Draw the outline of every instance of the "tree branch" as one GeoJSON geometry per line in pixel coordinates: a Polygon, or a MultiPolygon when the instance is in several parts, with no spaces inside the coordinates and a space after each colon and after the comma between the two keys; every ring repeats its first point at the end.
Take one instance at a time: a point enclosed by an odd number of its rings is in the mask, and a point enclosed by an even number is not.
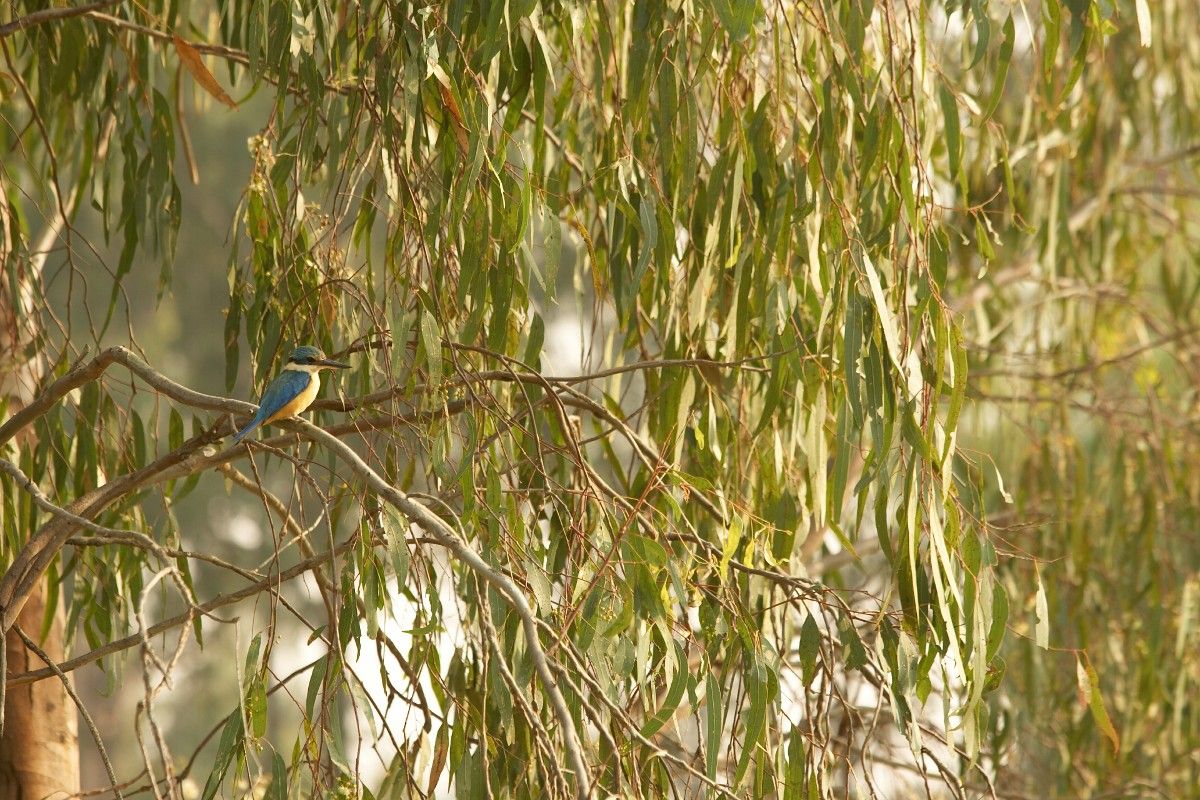
{"type": "Polygon", "coordinates": [[[100,0],[83,6],[59,8],[51,8],[38,11],[4,24],[0,26],[0,39],[4,38],[23,29],[58,20],[80,16],[119,4],[122,0],[100,0]]]}
{"type": "MultiPolygon", "coordinates": [[[[228,448],[218,451],[211,446],[234,428],[226,420],[141,469],[115,478],[71,503],[68,517],[58,516],[48,522],[24,545],[0,580],[0,624],[10,618],[15,619],[33,586],[59,551],[80,528],[74,519],[95,517],[112,504],[131,493],[156,484],[197,473],[209,468],[217,468],[234,460],[245,457],[248,451],[244,448],[228,448]]],[[[412,416],[395,416],[331,426],[330,433],[338,436],[370,429],[389,427],[412,420],[412,416]]],[[[295,434],[285,434],[261,440],[260,445],[269,448],[280,448],[296,442],[295,434]]],[[[235,401],[228,401],[249,408],[254,407],[235,401]]]]}
{"type": "MultiPolygon", "coordinates": [[[[496,587],[518,613],[535,666],[563,732],[566,755],[578,777],[581,798],[590,796],[590,778],[574,725],[541,644],[533,612],[522,592],[508,577],[485,562],[447,522],[381,479],[355,452],[335,437],[347,433],[364,431],[461,411],[470,404],[458,399],[435,411],[383,416],[349,422],[324,430],[300,420],[283,425],[301,431],[305,438],[327,447],[384,499],[424,529],[439,544],[450,550],[466,565],[496,587]]],[[[216,453],[201,451],[219,440],[224,422],[142,469],[117,479],[75,502],[63,518],[47,524],[24,548],[0,582],[0,603],[5,604],[3,622],[19,610],[24,588],[34,582],[78,527],[99,528],[86,523],[85,514],[94,515],[124,495],[143,486],[226,463],[244,454],[240,447],[216,453]]],[[[0,428],[0,445],[71,391],[96,378],[112,363],[123,364],[157,391],[185,405],[221,413],[242,415],[251,413],[255,406],[237,400],[196,392],[165,377],[124,347],[113,347],[72,368],[0,428]]],[[[507,370],[480,371],[465,378],[466,383],[500,380],[569,390],[565,401],[616,423],[620,422],[595,402],[567,387],[625,372],[665,368],[740,367],[744,362],[714,362],[707,359],[677,359],[641,362],[589,374],[550,377],[507,370]]],[[[394,399],[399,392],[389,389],[348,400],[326,400],[314,404],[315,408],[350,410],[394,399]]],[[[620,426],[643,458],[659,463],[661,456],[624,426],[620,426]]],[[[134,637],[84,656],[89,662],[141,640],[134,637]]],[[[191,619],[191,612],[159,624],[168,627],[191,619]]],[[[294,439],[287,435],[264,441],[283,446],[294,439]]],[[[251,589],[238,600],[261,589],[251,589]]]]}
{"type": "MultiPolygon", "coordinates": [[[[331,433],[298,418],[283,425],[301,433],[307,439],[324,446],[383,499],[415,523],[462,562],[496,588],[520,617],[528,651],[561,730],[567,759],[576,776],[577,796],[583,800],[592,798],[591,777],[574,722],[550,666],[538,632],[535,616],[526,597],[509,577],[487,563],[448,523],[400,490],[387,483],[348,446],[331,433]]],[[[0,445],[73,389],[97,378],[112,362],[124,365],[158,391],[188,406],[232,413],[249,413],[255,408],[251,404],[196,392],[165,377],[123,346],[107,349],[90,362],[73,368],[0,428],[0,445]]],[[[4,629],[11,627],[31,588],[79,525],[70,517],[56,517],[32,538],[0,581],[0,604],[4,629]]],[[[144,468],[110,482],[72,504],[72,517],[96,512],[150,480],[164,480],[204,468],[210,461],[197,451],[216,440],[211,430],[144,468]]],[[[133,637],[128,647],[157,632],[153,629],[133,637]]],[[[190,610],[174,620],[187,622],[196,611],[190,610]]],[[[261,586],[246,593],[234,593],[241,599],[262,590],[261,586]]],[[[221,455],[237,453],[240,448],[231,448],[221,455]]]]}
{"type": "Polygon", "coordinates": [[[549,665],[538,631],[536,619],[527,599],[511,579],[487,563],[449,524],[403,492],[387,483],[346,444],[328,432],[306,421],[298,419],[292,422],[306,438],[323,446],[335,455],[383,499],[423,529],[467,566],[491,584],[503,595],[520,618],[529,654],[561,728],[568,761],[576,774],[577,796],[583,800],[592,798],[591,779],[572,716],[549,665]]]}
{"type": "Polygon", "coordinates": [[[197,392],[172,381],[151,368],[146,362],[125,347],[115,346],[102,351],[91,361],[79,363],[43,391],[28,405],[19,411],[0,427],[0,445],[4,444],[18,431],[46,412],[69,392],[97,378],[114,362],[127,367],[152,387],[187,405],[214,411],[249,414],[254,412],[257,407],[245,402],[197,392]]]}
{"type": "Polygon", "coordinates": [[[0,459],[0,471],[8,474],[16,480],[20,488],[30,494],[35,504],[43,510],[68,520],[78,526],[94,532],[111,540],[146,548],[166,558],[166,552],[151,537],[139,532],[111,528],[99,525],[91,521],[55,504],[49,500],[36,484],[15,465],[4,459],[0,459]]]}
{"type": "MultiPolygon", "coordinates": [[[[138,632],[114,641],[58,665],[60,670],[66,673],[95,662],[107,656],[142,644],[145,638],[152,637],[178,626],[190,623],[197,615],[206,614],[254,596],[279,584],[293,579],[327,562],[331,557],[338,556],[354,547],[358,541],[357,536],[352,536],[328,552],[300,562],[284,571],[268,576],[235,592],[220,595],[187,611],[152,625],[145,632],[138,632]]],[[[7,686],[11,688],[36,682],[57,675],[48,667],[19,674],[8,679],[7,686]]]]}

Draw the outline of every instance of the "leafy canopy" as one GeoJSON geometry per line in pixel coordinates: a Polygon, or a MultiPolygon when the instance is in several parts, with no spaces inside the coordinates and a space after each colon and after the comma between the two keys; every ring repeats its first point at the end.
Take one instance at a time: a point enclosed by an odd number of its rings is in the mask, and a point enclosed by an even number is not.
{"type": "MultiPolygon", "coordinates": [[[[1195,60],[1178,37],[1195,11],[1101,2],[747,2],[281,2],[144,2],[73,10],[4,35],[3,146],[20,157],[3,167],[8,281],[20,282],[38,225],[86,217],[117,250],[110,259],[71,223],[62,228],[64,270],[112,290],[93,314],[61,317],[39,290],[20,311],[56,377],[88,342],[111,341],[140,259],[158,257],[158,297],[172,297],[189,256],[175,242],[189,222],[180,188],[184,163],[203,180],[188,129],[217,137],[229,116],[254,117],[249,174],[235,186],[201,186],[239,198],[229,239],[224,332],[226,390],[251,366],[259,387],[295,342],[351,355],[356,367],[316,420],[352,445],[388,485],[429,496],[426,507],[522,592],[537,620],[531,635],[514,601],[468,562],[450,559],[324,448],[273,437],[296,504],[274,508],[251,471],[201,449],[230,424],[110,372],[38,419],[36,443],[7,453],[61,504],[130,473],[152,473],[94,511],[104,525],[149,529],[174,548],[200,538],[169,515],[190,491],[213,492],[212,468],[333,548],[316,565],[323,604],[290,609],[327,649],[310,667],[301,733],[275,725],[270,652],[283,621],[261,621],[211,760],[210,797],[232,773],[270,781],[274,797],[359,779],[333,704],[370,721],[357,735],[385,753],[378,797],[449,781],[460,795],[569,795],[590,784],[617,795],[663,796],[669,789],[789,797],[878,792],[871,752],[931,779],[992,788],[1003,763],[1035,764],[1067,779],[1072,759],[1026,752],[1013,730],[1043,712],[1035,686],[1086,705],[1070,741],[1098,772],[1119,744],[1073,587],[1046,586],[1034,560],[1001,568],[1002,555],[1084,559],[1086,483],[1114,487],[1106,541],[1122,535],[1129,493],[1153,509],[1160,488],[1127,489],[1131,449],[1052,443],[1095,434],[1097,420],[1060,384],[1084,355],[1120,352],[1147,307],[1133,297],[1106,306],[1099,287],[1161,290],[1173,333],[1187,326],[1195,280],[1180,264],[1193,231],[1164,231],[1152,211],[1116,197],[1138,187],[1128,159],[1168,155],[1193,132],[1185,101],[1195,60]],[[1076,542],[1072,553],[1009,537],[1011,491],[1018,523],[1051,513],[1076,542]],[[373,708],[353,663],[378,646],[386,700],[373,708]],[[570,732],[536,663],[540,642],[577,732],[570,732]],[[1082,631],[1067,653],[1048,653],[1055,617],[1082,631]],[[395,725],[381,710],[392,701],[419,708],[422,725],[395,725]],[[154,468],[170,452],[202,454],[186,476],[154,468]],[[1013,364],[1050,364],[1044,381],[1005,371],[1013,364]],[[1155,249],[1159,277],[1140,277],[1143,243],[1155,249]],[[578,735],[587,779],[562,757],[578,735]],[[169,511],[163,520],[145,510],[151,494],[169,511]],[[997,422],[1016,397],[1021,418],[997,422]],[[1150,89],[1171,80],[1177,99],[1150,89]]],[[[133,632],[154,550],[115,543],[73,547],[59,564],[72,620],[93,648],[133,632]]],[[[5,557],[18,551],[45,515],[4,484],[5,557]]],[[[245,580],[305,563],[304,544],[245,580]]],[[[181,556],[179,596],[203,595],[181,556]]],[[[17,1],[7,19],[30,18],[41,4],[17,1]]]]}

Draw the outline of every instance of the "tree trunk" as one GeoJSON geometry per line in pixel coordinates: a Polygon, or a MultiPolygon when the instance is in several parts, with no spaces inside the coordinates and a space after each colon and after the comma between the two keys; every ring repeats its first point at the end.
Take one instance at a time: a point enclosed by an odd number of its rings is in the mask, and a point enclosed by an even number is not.
{"type": "MultiPolygon", "coordinates": [[[[5,728],[0,743],[0,800],[37,800],[56,797],[79,791],[80,785],[76,710],[59,679],[50,679],[8,689],[5,706],[5,728]]],[[[46,666],[38,656],[28,650],[15,631],[9,631],[5,639],[8,669],[12,675],[46,666]]],[[[46,587],[44,581],[30,597],[18,619],[18,626],[32,639],[37,640],[45,611],[46,587]]],[[[52,659],[62,660],[64,651],[62,614],[59,610],[46,640],[39,645],[52,659]]]]}
{"type": "MultiPolygon", "coordinates": [[[[79,792],[80,784],[76,711],[60,680],[46,680],[7,691],[4,704],[4,730],[0,742],[0,800],[37,800],[79,792]]],[[[0,397],[7,399],[9,415],[30,402],[44,368],[43,359],[27,344],[34,342],[37,322],[33,312],[34,280],[39,276],[48,244],[56,238],[58,225],[49,225],[34,249],[35,256],[27,262],[18,255],[16,244],[18,233],[4,188],[0,186],[0,377],[0,397]],[[16,286],[18,297],[11,297],[11,287],[16,286]],[[17,302],[26,313],[18,313],[17,302]]],[[[17,623],[23,632],[34,641],[39,640],[48,596],[45,578],[25,604],[17,623]]],[[[4,632],[9,675],[47,666],[29,650],[14,630],[4,632]]],[[[59,606],[45,640],[39,644],[48,657],[60,662],[65,657],[64,618],[59,606]]],[[[16,439],[18,447],[32,446],[31,428],[16,439]]]]}

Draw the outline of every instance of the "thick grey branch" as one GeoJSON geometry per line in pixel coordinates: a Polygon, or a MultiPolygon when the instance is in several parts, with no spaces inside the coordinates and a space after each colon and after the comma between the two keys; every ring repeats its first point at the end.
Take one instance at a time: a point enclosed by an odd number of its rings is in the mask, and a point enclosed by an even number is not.
{"type": "Polygon", "coordinates": [[[27,406],[19,411],[0,427],[0,445],[5,443],[22,428],[40,416],[71,391],[99,377],[110,364],[117,363],[126,366],[152,387],[189,406],[230,413],[253,413],[257,407],[245,402],[197,392],[172,381],[151,368],[146,362],[125,347],[115,346],[103,351],[90,361],[78,364],[44,390],[27,406]]]}

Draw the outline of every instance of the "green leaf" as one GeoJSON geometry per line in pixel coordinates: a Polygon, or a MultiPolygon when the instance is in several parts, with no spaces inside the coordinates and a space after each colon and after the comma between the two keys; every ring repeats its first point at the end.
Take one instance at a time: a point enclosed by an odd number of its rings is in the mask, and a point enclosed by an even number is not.
{"type": "Polygon", "coordinates": [[[241,751],[244,741],[243,719],[239,708],[227,717],[222,733],[213,767],[205,786],[202,796],[202,800],[211,800],[216,797],[222,782],[234,759],[241,751]]]}
{"type": "Polygon", "coordinates": [[[100,403],[100,395],[99,384],[95,382],[89,382],[81,388],[79,406],[82,421],[93,427],[97,424],[97,416],[100,403]]]}
{"type": "Polygon", "coordinates": [[[968,70],[972,69],[980,63],[986,54],[991,37],[991,22],[985,10],[977,7],[974,14],[976,25],[976,39],[973,58],[967,66],[968,70]]]}
{"type": "Polygon", "coordinates": [[[668,553],[662,545],[653,540],[638,534],[629,533],[623,541],[627,559],[636,560],[657,570],[662,568],[666,565],[668,558],[668,553]]]}
{"type": "Polygon", "coordinates": [[[797,651],[801,666],[801,672],[806,685],[810,685],[817,674],[816,665],[820,650],[821,638],[820,630],[813,616],[809,614],[802,626],[797,651]]]}
{"type": "MultiPolygon", "coordinates": [[[[954,381],[947,413],[945,431],[954,432],[957,427],[966,392],[968,373],[967,353],[961,329],[957,325],[951,324],[951,351],[954,377],[954,381]]],[[[947,451],[943,456],[948,454],[948,442],[947,451]]]]}
{"type": "Polygon", "coordinates": [[[706,675],[705,682],[706,728],[706,773],[710,780],[716,780],[719,756],[723,739],[723,723],[725,712],[720,683],[715,675],[710,670],[706,675]]]}
{"type": "Polygon", "coordinates": [[[655,203],[651,196],[643,195],[639,201],[638,214],[642,237],[635,269],[629,291],[631,296],[636,294],[649,265],[658,242],[659,233],[655,211],[655,203]]]}
{"type": "Polygon", "coordinates": [[[964,566],[971,576],[975,577],[979,577],[982,560],[982,548],[979,537],[973,533],[970,533],[962,539],[960,551],[962,557],[964,566]]]}
{"type": "Polygon", "coordinates": [[[554,302],[562,264],[562,225],[556,216],[550,213],[546,213],[543,228],[543,250],[542,271],[545,277],[545,285],[546,301],[549,305],[554,302]]]}
{"type": "Polygon", "coordinates": [[[848,293],[845,326],[843,341],[843,368],[846,380],[846,395],[852,411],[852,418],[856,427],[861,427],[864,417],[859,369],[863,329],[863,298],[852,286],[848,293]]]}
{"type": "Polygon", "coordinates": [[[761,11],[757,0],[711,0],[712,7],[720,22],[734,41],[738,41],[749,36],[761,11]]]}
{"type": "Polygon", "coordinates": [[[134,463],[134,468],[139,469],[145,465],[147,457],[147,444],[144,424],[142,418],[136,411],[131,409],[130,416],[130,426],[132,431],[134,463]]]}
{"type": "Polygon", "coordinates": [[[983,112],[979,122],[980,127],[990,119],[998,107],[1003,96],[1008,72],[1011,62],[1015,39],[1015,27],[1011,13],[1009,14],[1003,28],[1004,38],[1001,46],[998,60],[995,70],[995,77],[991,94],[984,106],[983,112]]]}
{"type": "Polygon", "coordinates": [[[996,254],[988,231],[981,216],[976,215],[974,219],[976,244],[980,254],[983,258],[989,261],[995,260],[996,254]]]}
{"type": "Polygon", "coordinates": [[[287,800],[288,794],[287,766],[279,752],[272,750],[272,768],[271,781],[263,800],[287,800]]]}
{"type": "Polygon", "coordinates": [[[250,733],[256,739],[260,739],[266,735],[267,725],[267,697],[265,684],[260,677],[256,676],[250,681],[245,703],[245,712],[250,724],[250,733]]]}
{"type": "MultiPolygon", "coordinates": [[[[619,611],[603,632],[603,638],[610,638],[626,630],[633,621],[634,613],[634,593],[629,581],[620,581],[618,585],[619,598],[613,600],[619,599],[620,604],[619,611]]],[[[593,591],[593,596],[598,596],[593,591]]]]}
{"type": "Polygon", "coordinates": [[[534,312],[528,335],[523,361],[532,367],[537,368],[542,352],[545,326],[541,315],[534,312]]]}
{"type": "Polygon", "coordinates": [[[93,427],[85,426],[76,431],[76,453],[74,474],[75,492],[79,496],[94,486],[98,455],[93,427]]]}
{"type": "Polygon", "coordinates": [[[646,720],[641,729],[641,735],[648,738],[652,736],[666,724],[673,716],[683,697],[684,691],[688,685],[690,677],[687,667],[687,654],[680,645],[676,642],[676,665],[675,674],[662,705],[653,715],[646,720]]]}
{"type": "Polygon", "coordinates": [[[805,736],[798,726],[793,728],[788,736],[784,786],[783,800],[805,800],[807,784],[805,777],[805,736]]]}
{"type": "Polygon", "coordinates": [[[839,410],[836,435],[834,443],[835,451],[832,467],[831,480],[828,485],[828,507],[831,521],[836,523],[840,518],[854,444],[851,440],[850,408],[844,403],[839,410]]]}
{"type": "Polygon", "coordinates": [[[840,616],[838,622],[839,637],[846,650],[844,665],[847,670],[856,670],[866,665],[868,661],[867,653],[853,620],[847,616],[840,616]]]}
{"type": "MultiPolygon", "coordinates": [[[[905,369],[902,354],[900,333],[894,316],[886,300],[877,270],[869,257],[864,253],[861,258],[861,262],[866,275],[870,291],[883,332],[887,350],[897,370],[903,375],[905,369]]],[[[868,381],[873,377],[868,372],[868,381]]]]}
{"type": "Polygon", "coordinates": [[[390,506],[384,513],[385,524],[384,529],[387,534],[387,548],[397,584],[401,586],[406,586],[410,564],[410,555],[404,533],[407,528],[402,523],[397,524],[390,506]],[[389,526],[388,521],[394,523],[389,526]]]}
{"type": "Polygon", "coordinates": [[[755,658],[745,675],[746,690],[749,697],[750,705],[745,717],[742,750],[738,760],[733,781],[734,788],[740,786],[747,772],[752,758],[759,750],[766,728],[766,710],[773,697],[771,675],[768,668],[755,658]]]}
{"type": "Polygon", "coordinates": [[[1009,605],[1007,593],[1001,584],[995,583],[993,587],[993,597],[992,616],[986,642],[986,656],[989,663],[997,654],[1006,632],[1006,626],[1009,614],[1009,605]]]}
{"type": "Polygon", "coordinates": [[[421,351],[424,357],[426,370],[429,377],[429,383],[436,386],[441,382],[442,372],[442,363],[441,340],[437,321],[429,311],[423,311],[420,316],[420,327],[419,331],[421,351]]]}
{"type": "Polygon", "coordinates": [[[259,672],[259,667],[258,663],[262,640],[261,634],[255,634],[246,653],[244,668],[244,675],[248,677],[259,672]]]}
{"type": "Polygon", "coordinates": [[[233,292],[230,297],[224,330],[225,360],[225,391],[230,391],[234,388],[240,368],[239,347],[239,338],[241,326],[242,303],[240,293],[233,292]]]}
{"type": "Polygon", "coordinates": [[[322,685],[329,665],[328,657],[319,659],[314,665],[310,677],[309,681],[305,706],[305,719],[314,719],[314,710],[318,693],[321,691],[322,685]]]}
{"type": "Polygon", "coordinates": [[[946,142],[948,159],[951,176],[956,179],[961,169],[961,162],[962,158],[960,125],[957,104],[954,95],[943,82],[939,87],[939,97],[944,119],[944,130],[946,142]]]}
{"type": "Polygon", "coordinates": [[[184,427],[182,418],[178,410],[173,405],[169,412],[169,427],[168,440],[169,448],[173,451],[177,450],[181,448],[184,440],[184,427]]]}
{"type": "Polygon", "coordinates": [[[935,460],[933,452],[927,437],[914,418],[915,408],[906,408],[902,414],[902,432],[905,439],[922,458],[931,462],[935,460]]]}
{"type": "Polygon", "coordinates": [[[740,516],[736,516],[731,519],[725,535],[718,572],[723,582],[727,579],[729,566],[741,543],[744,521],[740,516]]]}

